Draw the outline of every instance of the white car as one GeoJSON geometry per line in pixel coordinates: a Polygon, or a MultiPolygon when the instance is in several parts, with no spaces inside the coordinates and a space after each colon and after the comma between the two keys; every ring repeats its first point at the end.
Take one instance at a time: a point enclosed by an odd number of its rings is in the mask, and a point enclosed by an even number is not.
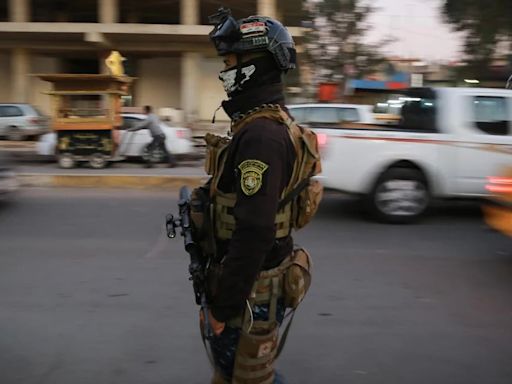
{"type": "Polygon", "coordinates": [[[40,135],[48,132],[48,118],[33,106],[29,104],[20,103],[8,104],[0,103],[0,135],[12,141],[18,141],[26,139],[27,137],[40,135]]]}
{"type": "MultiPolygon", "coordinates": [[[[151,142],[152,138],[147,128],[132,132],[125,131],[145,119],[147,115],[141,114],[122,114],[123,120],[123,124],[120,131],[121,135],[119,153],[122,156],[140,156],[144,153],[144,148],[151,142]]],[[[179,127],[172,127],[162,122],[160,126],[166,137],[165,143],[168,152],[176,156],[192,154],[194,150],[191,131],[189,128],[179,127]]]]}
{"type": "MultiPolygon", "coordinates": [[[[142,156],[145,148],[152,140],[151,136],[147,129],[143,129],[133,132],[129,132],[126,130],[146,118],[145,114],[122,114],[123,120],[123,124],[120,130],[120,144],[118,150],[119,156],[132,157],[142,156]]],[[[194,153],[194,145],[191,139],[191,129],[182,127],[172,127],[162,122],[161,127],[166,137],[166,149],[172,154],[179,157],[183,155],[188,155],[194,153]]],[[[52,132],[41,136],[36,146],[36,152],[40,155],[56,155],[56,133],[52,132]]]]}
{"type": "Polygon", "coordinates": [[[325,187],[362,196],[369,211],[379,220],[395,223],[406,223],[416,220],[426,211],[432,198],[473,198],[490,196],[486,187],[489,176],[500,175],[501,169],[512,165],[512,89],[459,88],[411,88],[396,99],[400,104],[399,117],[394,123],[378,124],[361,128],[361,123],[345,124],[343,128],[323,129],[323,142],[318,138],[322,156],[322,170],[321,179],[325,187]]]}

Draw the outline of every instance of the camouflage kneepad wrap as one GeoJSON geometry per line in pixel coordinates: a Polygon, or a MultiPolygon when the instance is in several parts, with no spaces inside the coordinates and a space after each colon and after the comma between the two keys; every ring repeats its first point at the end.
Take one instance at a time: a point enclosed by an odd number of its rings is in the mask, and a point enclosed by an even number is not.
{"type": "Polygon", "coordinates": [[[232,383],[241,384],[272,384],[274,381],[274,369],[273,364],[275,359],[278,343],[278,327],[276,323],[272,329],[259,333],[255,334],[242,331],[235,360],[232,383]]]}

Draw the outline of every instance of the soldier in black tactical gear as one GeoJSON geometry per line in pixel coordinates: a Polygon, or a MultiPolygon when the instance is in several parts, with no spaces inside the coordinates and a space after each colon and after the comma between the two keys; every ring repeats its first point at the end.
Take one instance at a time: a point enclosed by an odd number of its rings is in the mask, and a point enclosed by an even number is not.
{"type": "Polygon", "coordinates": [[[296,67],[296,52],[293,40],[286,28],[277,20],[261,16],[253,16],[236,21],[227,10],[222,9],[210,19],[215,26],[209,36],[226,65],[219,75],[229,99],[222,102],[222,107],[232,120],[231,130],[232,139],[207,134],[208,151],[206,169],[211,178],[207,185],[210,205],[210,234],[206,236],[214,239],[210,250],[203,250],[211,259],[208,274],[208,320],[214,335],[209,341],[215,365],[215,375],[211,383],[283,383],[282,378],[272,368],[279,351],[278,332],[287,308],[294,309],[302,299],[309,284],[310,258],[303,249],[295,250],[290,230],[304,226],[315,211],[321,196],[321,186],[310,182],[310,177],[321,170],[314,133],[297,126],[286,110],[283,92],[282,74],[296,67]]]}

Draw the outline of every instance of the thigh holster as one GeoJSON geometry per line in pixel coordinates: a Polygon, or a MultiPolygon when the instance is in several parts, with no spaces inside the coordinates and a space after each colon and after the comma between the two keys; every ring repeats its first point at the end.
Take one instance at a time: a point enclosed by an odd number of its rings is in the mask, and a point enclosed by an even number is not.
{"type": "Polygon", "coordinates": [[[309,255],[303,248],[297,249],[277,267],[269,270],[260,272],[251,292],[248,302],[248,306],[242,315],[227,322],[228,326],[241,328],[240,337],[236,354],[232,382],[236,384],[271,384],[274,380],[274,371],[273,364],[283,347],[293,315],[288,324],[281,340],[279,340],[279,323],[276,317],[279,299],[283,302],[286,307],[294,311],[302,300],[308,289],[311,281],[311,260],[309,255]],[[260,305],[268,306],[268,318],[264,320],[253,320],[252,315],[253,308],[260,305]]]}
{"type": "Polygon", "coordinates": [[[285,274],[291,263],[291,257],[287,257],[279,266],[270,270],[260,272],[251,292],[248,302],[248,307],[241,316],[227,323],[232,326],[237,326],[241,328],[241,333],[236,355],[232,382],[238,384],[271,384],[274,380],[274,370],[273,366],[278,347],[278,331],[279,325],[276,319],[278,300],[283,297],[284,279],[285,274]],[[253,321],[252,316],[252,309],[259,305],[268,306],[268,319],[253,321]]]}

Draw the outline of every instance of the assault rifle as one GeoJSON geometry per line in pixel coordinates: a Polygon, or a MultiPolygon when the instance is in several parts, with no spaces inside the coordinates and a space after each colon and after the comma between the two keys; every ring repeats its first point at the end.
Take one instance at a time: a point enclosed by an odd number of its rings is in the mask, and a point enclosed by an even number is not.
{"type": "Polygon", "coordinates": [[[176,218],[171,214],[166,215],[166,224],[167,236],[170,238],[176,238],[176,228],[181,228],[181,235],[184,239],[184,247],[190,257],[189,272],[190,276],[189,280],[192,280],[196,304],[201,306],[201,310],[204,316],[204,334],[206,339],[210,339],[213,335],[208,315],[208,309],[206,299],[206,269],[207,261],[202,252],[198,244],[194,241],[193,236],[190,215],[190,192],[188,187],[184,186],[180,189],[178,206],[179,208],[179,217],[176,218]]]}

